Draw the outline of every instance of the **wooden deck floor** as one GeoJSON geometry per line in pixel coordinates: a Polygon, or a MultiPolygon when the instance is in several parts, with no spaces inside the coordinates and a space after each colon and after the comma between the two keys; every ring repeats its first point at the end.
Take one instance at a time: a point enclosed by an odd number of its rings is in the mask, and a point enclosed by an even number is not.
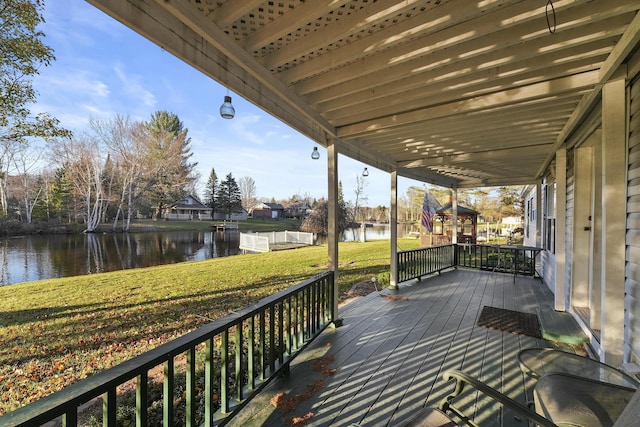
{"type": "MultiPolygon", "coordinates": [[[[392,426],[398,424],[424,406],[437,406],[442,398],[453,390],[453,382],[445,383],[440,374],[449,369],[461,369],[522,403],[528,399],[533,382],[521,373],[515,356],[520,349],[532,347],[553,347],[553,342],[477,327],[476,321],[482,307],[486,305],[533,313],[537,310],[552,310],[552,294],[539,280],[528,277],[517,277],[515,284],[512,275],[462,269],[403,285],[398,292],[386,297],[377,292],[346,305],[339,310],[344,326],[326,331],[291,364],[291,375],[272,383],[234,419],[231,426],[278,426],[293,425],[291,417],[307,417],[306,426],[392,426]],[[276,409],[269,402],[280,393],[286,393],[280,404],[289,403],[293,410],[288,412],[276,409]],[[331,375],[327,368],[336,370],[331,375]]],[[[526,422],[492,404],[469,393],[465,400],[468,415],[475,413],[475,420],[484,426],[527,426],[526,422]]]]}

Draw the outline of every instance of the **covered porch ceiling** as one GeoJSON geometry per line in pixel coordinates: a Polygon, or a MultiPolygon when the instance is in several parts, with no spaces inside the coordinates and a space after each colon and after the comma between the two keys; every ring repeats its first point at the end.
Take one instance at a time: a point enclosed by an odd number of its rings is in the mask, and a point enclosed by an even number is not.
{"type": "Polygon", "coordinates": [[[463,188],[534,183],[553,159],[554,153],[598,102],[602,85],[617,73],[640,39],[640,2],[634,0],[284,0],[86,0],[321,145],[336,144],[338,152],[388,172],[396,170],[400,176],[444,186],[463,188]]]}

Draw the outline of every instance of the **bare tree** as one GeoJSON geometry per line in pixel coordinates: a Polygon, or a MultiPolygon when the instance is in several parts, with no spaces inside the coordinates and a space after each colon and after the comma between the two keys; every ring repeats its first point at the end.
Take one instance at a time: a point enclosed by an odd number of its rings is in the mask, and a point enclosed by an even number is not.
{"type": "Polygon", "coordinates": [[[355,201],[353,207],[353,221],[358,222],[360,211],[363,204],[367,202],[368,198],[365,193],[365,189],[368,184],[366,180],[363,176],[357,175],[356,178],[356,187],[354,191],[355,197],[355,201]]]}
{"type": "Polygon", "coordinates": [[[8,139],[0,139],[0,212],[3,216],[7,216],[8,212],[8,203],[7,199],[8,191],[8,183],[13,162],[13,157],[16,151],[19,150],[22,144],[14,140],[8,139]]]}
{"type": "Polygon", "coordinates": [[[256,204],[256,186],[255,182],[253,178],[246,176],[242,176],[244,177],[239,178],[238,183],[241,195],[242,206],[247,210],[256,204]]]}
{"type": "Polygon", "coordinates": [[[130,227],[131,219],[135,215],[137,203],[142,193],[148,186],[148,180],[145,176],[145,166],[143,162],[143,147],[139,139],[134,137],[136,128],[140,128],[142,124],[131,122],[128,116],[116,115],[113,119],[105,121],[90,120],[90,126],[98,138],[108,149],[111,156],[111,176],[117,183],[118,195],[116,199],[117,206],[113,221],[113,229],[117,229],[117,223],[122,215],[123,221],[123,230],[128,231],[130,227]]]}
{"type": "Polygon", "coordinates": [[[65,168],[66,176],[72,184],[74,192],[82,199],[83,208],[86,225],[85,232],[94,232],[98,226],[108,205],[103,178],[105,162],[101,155],[101,148],[99,143],[96,139],[86,136],[77,138],[53,140],[50,146],[54,157],[60,166],[65,168]]]}
{"type": "Polygon", "coordinates": [[[25,220],[28,223],[32,223],[32,214],[34,208],[45,194],[46,190],[43,185],[43,180],[29,172],[38,162],[40,156],[32,157],[28,151],[26,146],[22,146],[20,150],[17,151],[13,157],[13,162],[20,181],[22,198],[22,203],[24,204],[25,220]]]}

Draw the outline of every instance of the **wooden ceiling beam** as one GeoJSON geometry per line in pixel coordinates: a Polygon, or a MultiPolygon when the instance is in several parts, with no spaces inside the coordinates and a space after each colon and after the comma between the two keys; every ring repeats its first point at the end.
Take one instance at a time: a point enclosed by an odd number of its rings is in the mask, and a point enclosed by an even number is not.
{"type": "Polygon", "coordinates": [[[479,13],[486,13],[500,5],[492,2],[486,2],[479,11],[477,4],[464,0],[454,0],[428,10],[429,19],[425,20],[424,14],[418,14],[407,20],[352,42],[345,46],[334,50],[279,73],[279,78],[287,82],[295,82],[306,79],[317,74],[319,70],[332,69],[340,67],[353,61],[357,58],[372,54],[377,51],[389,49],[406,42],[406,40],[416,38],[428,32],[436,32],[471,19],[479,13]]]}
{"type": "Polygon", "coordinates": [[[486,79],[485,83],[463,88],[456,90],[447,90],[447,87],[440,87],[436,85],[432,87],[426,87],[422,90],[417,90],[398,93],[393,96],[382,99],[378,98],[368,103],[361,104],[329,113],[322,113],[324,117],[336,127],[359,122],[375,117],[384,117],[389,115],[391,111],[409,111],[434,105],[438,105],[481,96],[489,96],[493,93],[509,89],[511,90],[528,85],[565,77],[571,74],[575,75],[600,69],[597,64],[587,60],[585,64],[580,63],[568,70],[565,66],[553,67],[546,70],[549,74],[544,78],[537,73],[511,76],[504,78],[486,79]]]}
{"type": "Polygon", "coordinates": [[[469,152],[464,154],[456,155],[434,157],[402,162],[398,162],[398,166],[408,168],[427,167],[437,165],[452,165],[460,163],[467,163],[476,161],[491,160],[502,160],[519,157],[526,157],[532,155],[531,151],[541,149],[545,151],[548,149],[548,143],[543,145],[534,145],[523,147],[485,151],[481,152],[469,152]]]}
{"type": "MultiPolygon", "coordinates": [[[[347,16],[343,15],[334,24],[307,36],[295,42],[295,49],[281,49],[264,56],[260,61],[266,68],[275,69],[310,53],[324,49],[328,46],[366,30],[371,26],[383,22],[393,16],[403,13],[417,6],[418,0],[401,1],[395,0],[378,0],[377,2],[370,4],[365,8],[355,11],[347,16]]],[[[435,2],[425,5],[429,8],[436,7],[435,2]]]]}
{"type": "Polygon", "coordinates": [[[383,154],[394,155],[397,161],[409,161],[424,158],[430,158],[442,155],[458,155],[468,152],[480,152],[490,150],[501,150],[533,145],[540,146],[552,146],[556,136],[561,127],[557,125],[556,129],[548,129],[542,128],[530,131],[521,131],[513,128],[510,135],[508,131],[494,132],[483,138],[479,136],[463,139],[449,139],[441,140],[437,138],[416,141],[412,143],[391,145],[387,144],[365,144],[383,154]]]}
{"type": "Polygon", "coordinates": [[[514,117],[503,118],[498,116],[485,117],[484,120],[449,120],[424,123],[420,123],[407,129],[403,128],[392,129],[388,132],[368,135],[366,139],[367,144],[375,145],[383,144],[391,148],[400,147],[407,142],[418,141],[433,137],[439,137],[444,135],[456,138],[463,138],[478,134],[488,133],[503,129],[521,129],[530,126],[545,126],[555,129],[561,130],[572,111],[569,107],[561,110],[553,109],[540,113],[533,110],[524,113],[524,116],[530,115],[530,117],[514,117]],[[510,118],[513,123],[508,123],[510,118]]]}
{"type": "MultiPolygon", "coordinates": [[[[402,64],[413,64],[412,69],[417,69],[414,62],[419,59],[426,62],[423,69],[431,69],[435,66],[458,61],[469,61],[476,56],[481,56],[491,51],[499,51],[514,45],[523,50],[526,44],[541,40],[542,46],[538,48],[538,53],[544,53],[546,49],[557,49],[565,42],[557,39],[581,40],[572,33],[579,32],[588,38],[597,39],[622,33],[628,22],[628,18],[622,12],[631,8],[625,0],[612,0],[618,3],[623,2],[627,7],[611,8],[603,2],[595,2],[565,11],[567,23],[559,27],[557,33],[552,35],[547,32],[544,13],[535,19],[536,25],[500,26],[497,31],[494,22],[500,22],[510,16],[505,13],[508,8],[495,11],[501,17],[481,16],[467,22],[463,25],[450,27],[443,30],[380,52],[376,55],[364,56],[361,45],[354,49],[351,45],[341,48],[350,53],[352,61],[347,65],[340,67],[314,67],[313,76],[294,84],[297,93],[306,94],[327,89],[337,84],[362,78],[377,71],[384,70],[391,71],[402,64]],[[594,10],[594,16],[600,16],[596,9],[601,13],[607,12],[606,26],[608,31],[603,31],[605,23],[584,18],[590,18],[589,11],[594,10]],[[322,74],[318,70],[330,70],[322,74]],[[474,24],[473,31],[467,29],[474,24]]],[[[313,63],[327,56],[331,56],[333,52],[310,60],[305,63],[313,63]]],[[[289,83],[294,81],[281,72],[280,78],[289,83]]],[[[353,82],[357,88],[363,83],[353,82]]]]}
{"type": "Polygon", "coordinates": [[[577,75],[531,85],[515,89],[498,92],[489,95],[418,110],[353,124],[337,128],[338,136],[342,138],[370,132],[380,129],[408,124],[414,122],[427,120],[447,116],[482,110],[539,99],[552,98],[561,94],[577,92],[581,89],[587,89],[593,87],[597,82],[598,74],[597,70],[577,75]]]}
{"type": "Polygon", "coordinates": [[[423,91],[462,90],[483,85],[489,87],[494,80],[503,81],[510,79],[516,84],[530,83],[535,79],[542,80],[559,76],[565,71],[592,63],[597,68],[607,56],[614,45],[613,37],[587,44],[576,46],[571,45],[564,49],[543,55],[528,54],[524,55],[513,52],[492,52],[467,64],[463,72],[451,66],[446,66],[422,73],[410,73],[397,80],[388,80],[384,78],[385,73],[375,74],[381,81],[376,86],[359,88],[355,91],[339,94],[332,88],[328,90],[305,96],[306,100],[319,110],[325,113],[355,106],[363,106],[381,99],[387,100],[399,94],[411,94],[423,91]],[[498,58],[510,57],[514,60],[506,63],[498,58]],[[502,63],[498,65],[490,66],[497,58],[502,63]],[[549,68],[547,64],[556,64],[549,68]]]}

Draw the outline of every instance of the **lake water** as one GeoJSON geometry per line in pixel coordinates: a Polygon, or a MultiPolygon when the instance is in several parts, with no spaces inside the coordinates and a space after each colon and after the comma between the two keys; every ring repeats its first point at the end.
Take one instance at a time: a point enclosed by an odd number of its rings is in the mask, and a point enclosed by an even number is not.
{"type": "MultiPolygon", "coordinates": [[[[192,231],[170,232],[122,233],[65,235],[39,235],[0,239],[0,286],[23,282],[73,276],[207,259],[241,254],[238,232],[192,231]]],[[[389,238],[389,226],[367,227],[366,235],[368,240],[389,238]]],[[[349,230],[341,237],[344,241],[360,239],[360,230],[349,230]]],[[[325,243],[320,238],[318,243],[325,243]]]]}

